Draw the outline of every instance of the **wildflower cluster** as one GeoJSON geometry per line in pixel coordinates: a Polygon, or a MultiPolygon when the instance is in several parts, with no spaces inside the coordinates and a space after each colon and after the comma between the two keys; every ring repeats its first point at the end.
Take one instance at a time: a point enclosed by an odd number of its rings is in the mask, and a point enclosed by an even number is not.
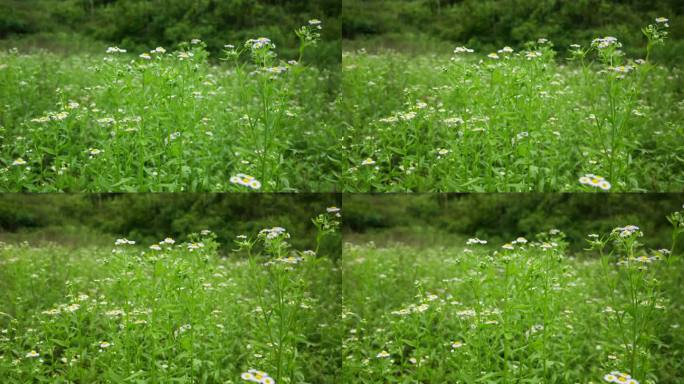
{"type": "Polygon", "coordinates": [[[242,173],[238,173],[237,175],[230,177],[230,183],[248,187],[252,189],[257,190],[261,188],[261,182],[252,176],[242,173]]]}
{"type": "Polygon", "coordinates": [[[263,384],[276,384],[275,380],[271,377],[265,372],[256,370],[255,369],[251,369],[241,374],[241,378],[246,381],[263,384]]]}
{"type": "Polygon", "coordinates": [[[600,189],[606,191],[610,190],[612,186],[610,182],[605,179],[604,177],[592,174],[586,174],[578,179],[580,184],[600,189]]]}
{"type": "Polygon", "coordinates": [[[628,374],[617,371],[610,372],[612,373],[604,375],[603,380],[610,383],[633,384],[640,384],[637,380],[634,379],[628,374]]]}

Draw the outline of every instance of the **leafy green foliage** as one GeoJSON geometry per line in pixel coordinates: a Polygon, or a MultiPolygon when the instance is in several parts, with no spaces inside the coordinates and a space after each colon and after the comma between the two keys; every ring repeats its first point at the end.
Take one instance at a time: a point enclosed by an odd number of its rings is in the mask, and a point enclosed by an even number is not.
{"type": "Polygon", "coordinates": [[[278,382],[331,382],[341,369],[339,334],[333,325],[339,317],[339,272],[330,258],[290,248],[285,239],[290,236],[282,231],[275,237],[266,237],[264,231],[246,233],[245,240],[264,243],[264,247],[247,255],[237,252],[221,258],[215,234],[204,231],[187,235],[188,241],[181,243],[168,238],[149,246],[120,239],[114,249],[83,247],[74,250],[58,246],[39,247],[0,245],[0,373],[4,383],[49,382],[57,383],[80,382],[100,383],[119,382],[238,383],[242,374],[256,368],[267,373],[278,382]]]}
{"type": "Polygon", "coordinates": [[[578,252],[587,247],[585,240],[587,234],[606,232],[616,226],[628,223],[638,223],[647,235],[642,241],[649,247],[653,248],[670,245],[669,224],[664,216],[682,207],[682,196],[677,194],[555,194],[528,193],[524,194],[424,194],[408,195],[404,194],[380,196],[352,195],[344,198],[345,217],[344,222],[346,234],[352,237],[356,234],[365,234],[362,239],[375,241],[380,245],[396,231],[407,234],[394,240],[412,245],[424,236],[435,234],[441,234],[439,243],[450,247],[464,238],[476,236],[500,243],[519,236],[531,238],[537,233],[555,228],[562,229],[565,234],[570,252],[578,252]]]}
{"type": "Polygon", "coordinates": [[[397,246],[346,245],[343,258],[343,315],[345,327],[343,380],[368,383],[383,382],[407,383],[411,382],[486,383],[510,382],[533,383],[607,382],[614,371],[631,376],[639,383],[660,382],[675,383],[683,373],[680,361],[684,341],[680,328],[684,315],[680,290],[683,264],[681,254],[671,254],[668,248],[655,251],[642,249],[639,229],[624,227],[586,239],[599,247],[610,244],[612,249],[569,258],[563,233],[557,230],[538,233],[535,238],[518,238],[503,245],[486,238],[474,239],[461,243],[466,248],[397,246]]]}
{"type": "MultiPolygon", "coordinates": [[[[7,108],[0,117],[3,155],[1,159],[8,171],[0,176],[3,191],[246,191],[333,191],[340,155],[335,150],[338,125],[331,110],[332,102],[337,96],[338,73],[334,70],[305,65],[300,61],[285,61],[270,48],[265,53],[269,59],[263,61],[245,46],[245,41],[236,41],[223,52],[224,65],[212,65],[207,60],[208,53],[204,42],[194,39],[181,45],[175,52],[158,47],[133,58],[125,48],[111,47],[96,56],[72,55],[65,59],[50,53],[23,55],[14,50],[0,55],[0,100],[7,108]],[[247,174],[257,180],[251,185],[239,181],[247,174]]],[[[319,48],[320,40],[300,41],[299,58],[319,48]]]]}
{"type": "Polygon", "coordinates": [[[54,33],[65,32],[82,34],[107,43],[124,46],[133,51],[145,51],[158,46],[175,48],[179,43],[194,38],[203,39],[212,55],[217,55],[226,44],[261,36],[269,36],[283,51],[283,57],[295,58],[298,45],[290,31],[300,26],[303,19],[321,18],[328,27],[324,32],[322,48],[307,53],[306,60],[320,65],[335,66],[339,63],[340,31],[339,17],[341,3],[336,0],[283,1],[273,0],[246,1],[242,0],[182,0],[178,1],[150,0],[117,0],[111,1],[89,0],[39,0],[28,2],[20,0],[1,0],[0,5],[0,37],[5,37],[39,33],[54,33]]]}
{"type": "Polygon", "coordinates": [[[684,185],[684,161],[680,155],[684,149],[681,72],[676,68],[668,69],[649,62],[651,50],[662,43],[661,34],[667,33],[667,23],[652,23],[649,27],[658,33],[645,33],[648,46],[646,56],[630,58],[621,51],[622,44],[612,36],[583,42],[571,49],[572,62],[566,64],[553,60],[558,52],[548,40],[542,39],[530,43],[520,51],[505,46],[485,56],[469,47],[457,47],[452,57],[439,53],[416,55],[386,51],[376,54],[362,50],[344,53],[344,66],[342,111],[348,129],[342,143],[347,155],[342,166],[343,191],[364,192],[430,192],[469,191],[475,192],[586,191],[680,191],[684,185]]]}
{"type": "MultiPolygon", "coordinates": [[[[28,240],[32,244],[43,238],[57,244],[64,244],[66,239],[76,238],[67,242],[76,247],[85,247],[91,245],[85,235],[87,229],[98,232],[100,238],[106,238],[106,244],[110,244],[113,237],[124,237],[143,243],[151,243],[169,236],[180,241],[187,241],[189,233],[196,233],[204,229],[211,229],[216,235],[223,254],[233,249],[232,241],[239,235],[255,232],[263,228],[277,225],[286,228],[293,237],[291,241],[294,247],[301,249],[316,249],[317,228],[309,219],[333,206],[340,206],[339,197],[331,194],[305,194],[287,195],[265,194],[186,194],[48,194],[38,195],[6,194],[0,195],[0,230],[3,242],[16,238],[28,240]],[[75,228],[74,233],[67,228],[75,228]]],[[[321,240],[321,253],[339,257],[339,239],[329,236],[321,240]]],[[[102,245],[98,240],[94,245],[102,245]]]]}
{"type": "MultiPolygon", "coordinates": [[[[450,42],[457,45],[465,44],[475,49],[491,51],[508,44],[519,50],[527,41],[535,41],[541,37],[547,38],[563,49],[574,43],[580,43],[600,35],[613,35],[626,43],[628,54],[644,55],[645,45],[639,32],[644,20],[662,16],[675,19],[684,14],[684,7],[680,1],[674,0],[640,1],[636,0],[624,1],[589,0],[568,1],[554,0],[504,0],[344,0],[343,5],[343,37],[349,39],[363,39],[375,36],[385,36],[389,38],[406,36],[405,42],[393,45],[400,49],[422,44],[411,40],[410,35],[422,35],[424,40],[431,38],[450,42]]],[[[682,59],[681,40],[684,36],[684,24],[676,22],[673,26],[673,37],[677,42],[659,53],[658,60],[674,63],[682,59]]]]}

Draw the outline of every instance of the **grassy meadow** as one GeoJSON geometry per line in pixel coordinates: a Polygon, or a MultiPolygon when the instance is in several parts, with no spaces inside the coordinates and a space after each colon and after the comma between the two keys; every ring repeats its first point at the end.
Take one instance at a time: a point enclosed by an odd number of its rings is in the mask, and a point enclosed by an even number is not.
{"type": "Polygon", "coordinates": [[[672,240],[655,249],[644,248],[640,242],[650,235],[633,224],[625,224],[603,233],[588,233],[584,242],[586,250],[575,254],[568,251],[568,240],[562,230],[551,228],[532,237],[518,237],[503,243],[474,238],[455,241],[450,246],[438,246],[346,244],[343,253],[343,262],[344,382],[369,383],[679,383],[684,375],[684,337],[681,329],[684,318],[684,302],[681,296],[683,262],[680,249],[674,249],[675,239],[684,232],[684,211],[667,216],[673,225],[672,240]]]}
{"type": "Polygon", "coordinates": [[[475,51],[466,46],[458,46],[452,51],[435,51],[419,54],[377,49],[358,49],[343,52],[343,109],[347,131],[340,143],[346,154],[340,183],[344,191],[402,192],[467,191],[477,192],[580,191],[681,191],[684,186],[684,130],[683,77],[678,66],[665,66],[651,60],[652,53],[668,43],[669,20],[657,19],[643,29],[646,51],[643,57],[630,57],[624,53],[622,44],[616,37],[606,36],[568,46],[555,46],[543,37],[514,49],[507,46],[491,52],[475,51]]]}
{"type": "Polygon", "coordinates": [[[0,375],[3,383],[231,383],[250,382],[265,383],[333,383],[341,368],[339,336],[335,324],[339,319],[339,271],[333,257],[319,252],[318,247],[339,225],[337,208],[331,207],[308,223],[317,227],[315,249],[294,249],[290,244],[290,233],[283,227],[271,227],[237,236],[229,247],[232,251],[222,255],[214,232],[206,230],[191,234],[182,242],[169,237],[151,244],[143,244],[124,238],[112,239],[113,247],[12,244],[0,245],[0,375]]]}
{"type": "Polygon", "coordinates": [[[324,26],[320,20],[312,19],[292,33],[299,40],[298,59],[286,60],[278,57],[279,47],[268,38],[256,36],[246,41],[226,41],[222,53],[210,57],[203,40],[193,39],[173,47],[150,46],[148,51],[132,51],[123,46],[104,47],[100,54],[28,52],[11,49],[0,54],[0,134],[2,138],[0,161],[0,190],[16,192],[99,191],[332,191],[336,182],[336,126],[331,109],[338,90],[338,71],[333,68],[317,67],[300,60],[317,49],[324,26]]]}

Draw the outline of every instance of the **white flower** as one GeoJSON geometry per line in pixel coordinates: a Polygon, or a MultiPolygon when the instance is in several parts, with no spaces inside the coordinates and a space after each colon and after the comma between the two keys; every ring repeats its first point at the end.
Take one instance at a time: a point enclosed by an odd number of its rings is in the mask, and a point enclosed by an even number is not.
{"type": "Polygon", "coordinates": [[[363,160],[361,164],[364,165],[374,165],[376,163],[372,158],[368,158],[364,160],[363,160]]]}
{"type": "Polygon", "coordinates": [[[195,38],[191,40],[191,44],[195,45],[200,43],[202,41],[199,39],[195,38]]]}
{"type": "Polygon", "coordinates": [[[380,352],[375,356],[380,359],[385,358],[387,358],[391,356],[387,351],[384,350],[380,352]]]}
{"type": "Polygon", "coordinates": [[[288,68],[284,66],[276,66],[274,67],[270,67],[265,69],[266,72],[274,74],[281,74],[287,71],[288,68]]]}
{"type": "Polygon", "coordinates": [[[96,156],[102,153],[103,151],[99,149],[94,148],[90,148],[89,147],[88,152],[91,156],[96,156]]]}
{"type": "Polygon", "coordinates": [[[26,354],[26,357],[29,358],[35,358],[40,356],[41,355],[34,350],[32,350],[26,354]]]}
{"type": "Polygon", "coordinates": [[[15,159],[12,164],[14,166],[22,166],[27,164],[27,163],[24,159],[20,158],[15,159]]]}
{"type": "Polygon", "coordinates": [[[162,54],[166,53],[166,49],[160,46],[151,51],[151,53],[158,53],[162,54]]]}
{"type": "Polygon", "coordinates": [[[482,244],[482,245],[487,244],[487,241],[476,238],[469,238],[466,243],[467,245],[482,244]]]}
{"type": "Polygon", "coordinates": [[[236,175],[231,177],[230,180],[231,183],[249,187],[250,188],[255,190],[261,188],[261,183],[252,176],[243,173],[239,173],[236,175]]]}
{"type": "Polygon", "coordinates": [[[312,26],[317,26],[321,24],[321,21],[318,19],[312,19],[308,21],[308,24],[312,26]]]}
{"type": "Polygon", "coordinates": [[[486,56],[492,59],[496,59],[495,60],[500,58],[497,53],[491,53],[486,56]]]}
{"type": "Polygon", "coordinates": [[[508,46],[506,46],[497,52],[500,53],[511,53],[515,51],[510,47],[508,46]]]}
{"type": "Polygon", "coordinates": [[[146,60],[150,60],[151,58],[151,56],[147,53],[143,53],[139,55],[139,57],[146,60]]]}
{"type": "Polygon", "coordinates": [[[275,384],[275,380],[269,376],[266,372],[260,371],[253,369],[248,370],[248,371],[241,374],[241,378],[246,381],[263,384],[275,384]]]}
{"type": "Polygon", "coordinates": [[[106,53],[126,53],[127,51],[118,47],[108,47],[106,53]]]}
{"type": "Polygon", "coordinates": [[[257,50],[263,48],[268,48],[272,49],[275,48],[275,44],[273,44],[269,38],[264,37],[260,37],[256,39],[250,39],[246,41],[245,46],[253,50],[257,50]]]}
{"type": "Polygon", "coordinates": [[[475,51],[472,49],[470,49],[463,46],[459,46],[461,47],[456,47],[453,52],[456,54],[463,53],[472,53],[475,51]]]}
{"type": "Polygon", "coordinates": [[[326,208],[326,212],[331,213],[335,213],[340,212],[340,208],[333,206],[326,208]]]}
{"type": "Polygon", "coordinates": [[[158,251],[162,249],[158,244],[154,244],[149,247],[149,248],[153,250],[157,250],[158,251]]]}
{"type": "Polygon", "coordinates": [[[106,341],[102,341],[99,343],[99,347],[103,349],[109,348],[112,344],[106,341]]]}
{"type": "Polygon", "coordinates": [[[133,245],[137,242],[129,240],[125,238],[121,238],[123,239],[116,239],[115,244],[116,245],[133,245]]]}
{"type": "Polygon", "coordinates": [[[595,188],[599,188],[606,191],[611,189],[612,186],[611,183],[606,180],[601,176],[596,175],[592,174],[587,174],[579,178],[580,184],[590,186],[595,188]]]}
{"type": "Polygon", "coordinates": [[[611,183],[606,180],[602,180],[599,184],[599,186],[598,187],[603,190],[606,191],[610,190],[612,186],[611,183]]]}
{"type": "Polygon", "coordinates": [[[669,19],[664,17],[659,17],[655,19],[656,23],[668,23],[669,21],[669,19]]]}

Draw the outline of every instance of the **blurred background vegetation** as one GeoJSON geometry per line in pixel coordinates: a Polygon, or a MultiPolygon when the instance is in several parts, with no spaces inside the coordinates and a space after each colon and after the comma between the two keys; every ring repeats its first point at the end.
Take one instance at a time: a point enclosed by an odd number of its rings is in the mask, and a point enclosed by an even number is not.
{"type": "Polygon", "coordinates": [[[340,18],[341,0],[0,0],[0,47],[5,49],[15,47],[22,49],[39,48],[68,53],[85,51],[102,52],[105,45],[116,45],[138,53],[160,46],[173,49],[178,43],[196,38],[204,40],[215,59],[225,44],[239,45],[248,39],[264,36],[272,39],[276,44],[281,57],[288,59],[297,57],[296,47],[298,43],[293,31],[314,17],[323,21],[322,43],[315,49],[311,49],[304,59],[309,62],[326,66],[335,65],[340,61],[340,18]]]}
{"type": "Polygon", "coordinates": [[[665,48],[660,47],[653,58],[662,62],[674,63],[684,58],[684,21],[681,17],[684,13],[684,1],[680,0],[451,0],[344,0],[342,14],[343,38],[347,39],[344,49],[384,47],[404,51],[442,51],[449,54],[455,45],[464,45],[487,53],[509,45],[516,48],[528,41],[535,41],[541,37],[550,39],[559,51],[565,51],[570,44],[581,44],[585,46],[595,37],[613,35],[623,42],[625,51],[638,57],[644,55],[646,41],[640,29],[653,22],[656,17],[666,17],[670,19],[671,39],[665,48]]]}
{"type": "MultiPolygon", "coordinates": [[[[682,209],[684,194],[605,194],[575,193],[569,194],[503,193],[499,194],[440,194],[350,195],[344,197],[344,240],[354,243],[374,242],[380,246],[396,242],[419,246],[464,246],[466,238],[475,237],[488,240],[496,246],[523,236],[531,240],[537,233],[557,228],[567,235],[572,251],[577,252],[586,247],[586,235],[591,233],[606,234],[616,227],[632,224],[640,227],[645,234],[641,241],[649,247],[657,249],[671,246],[671,227],[665,216],[682,209]]],[[[679,250],[684,244],[678,244],[679,250]]]]}
{"type": "MultiPolygon", "coordinates": [[[[154,194],[139,193],[132,194],[0,194],[0,241],[16,243],[26,241],[34,245],[53,243],[73,247],[96,246],[112,246],[116,238],[125,237],[146,247],[169,236],[179,241],[185,241],[190,234],[209,229],[216,233],[224,254],[234,248],[233,240],[239,234],[254,235],[261,229],[279,226],[286,228],[291,235],[291,244],[298,250],[315,249],[316,230],[311,220],[330,206],[340,206],[339,196],[334,194],[154,194]]],[[[321,254],[338,255],[340,248],[340,238],[328,237],[322,247],[321,254]]]]}

